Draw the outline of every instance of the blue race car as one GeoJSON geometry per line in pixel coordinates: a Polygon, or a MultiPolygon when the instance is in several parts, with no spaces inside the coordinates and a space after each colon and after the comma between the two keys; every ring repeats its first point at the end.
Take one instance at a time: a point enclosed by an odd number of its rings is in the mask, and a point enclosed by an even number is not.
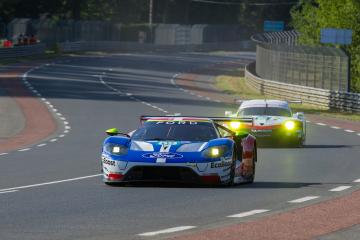
{"type": "Polygon", "coordinates": [[[164,181],[177,182],[200,183],[215,185],[228,185],[245,182],[254,182],[255,166],[257,158],[256,138],[246,132],[234,132],[224,126],[230,125],[235,126],[254,121],[252,119],[232,118],[178,117],[160,117],[142,116],[141,121],[141,126],[129,134],[122,134],[115,128],[107,130],[108,137],[103,143],[101,167],[103,174],[103,181],[107,184],[127,182],[149,181],[153,182],[164,181]]]}

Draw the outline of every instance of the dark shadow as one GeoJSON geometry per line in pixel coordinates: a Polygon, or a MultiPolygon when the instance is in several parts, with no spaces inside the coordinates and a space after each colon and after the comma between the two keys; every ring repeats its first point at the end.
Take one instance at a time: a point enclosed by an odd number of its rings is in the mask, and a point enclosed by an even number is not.
{"type": "Polygon", "coordinates": [[[258,182],[255,181],[254,183],[244,183],[232,186],[228,186],[208,185],[192,183],[167,182],[144,182],[114,183],[108,186],[115,187],[132,187],[137,188],[135,187],[150,188],[207,188],[226,189],[230,188],[233,189],[249,188],[262,189],[260,188],[269,189],[300,188],[315,185],[320,185],[323,183],[318,183],[310,182],[308,183],[302,182],[258,182]]]}
{"type": "MultiPolygon", "coordinates": [[[[315,145],[316,144],[312,145],[304,145],[303,148],[307,148],[311,149],[315,148],[314,149],[318,148],[322,149],[321,148],[327,149],[336,148],[351,148],[355,146],[355,145],[324,145],[319,144],[315,145]]],[[[356,145],[356,146],[360,146],[358,145],[356,145]]]]}

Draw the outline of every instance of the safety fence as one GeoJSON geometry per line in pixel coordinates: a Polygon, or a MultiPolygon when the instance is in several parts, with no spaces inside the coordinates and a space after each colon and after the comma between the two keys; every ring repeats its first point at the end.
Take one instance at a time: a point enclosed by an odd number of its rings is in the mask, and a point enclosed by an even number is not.
{"type": "Polygon", "coordinates": [[[245,71],[245,76],[246,84],[251,88],[255,90],[259,93],[263,95],[267,95],[277,97],[282,99],[291,100],[302,100],[302,102],[320,107],[326,109],[332,108],[350,112],[360,112],[360,94],[356,93],[352,93],[340,91],[336,91],[291,84],[279,82],[265,79],[258,76],[255,74],[256,63],[254,62],[246,66],[245,71]]]}
{"type": "Polygon", "coordinates": [[[46,49],[46,45],[41,43],[39,44],[23,46],[18,46],[10,48],[0,48],[0,60],[9,59],[19,57],[31,56],[35,55],[39,55],[44,54],[46,49]]]}
{"type": "Polygon", "coordinates": [[[29,19],[23,18],[21,19],[15,19],[8,24],[8,38],[15,39],[21,34],[25,34],[29,35],[34,34],[43,42],[49,45],[56,43],[63,42],[90,41],[116,41],[146,43],[153,43],[161,45],[187,45],[208,43],[229,42],[236,42],[249,40],[252,31],[247,26],[235,25],[209,25],[203,24],[191,25],[169,24],[155,24],[151,25],[145,24],[125,24],[103,21],[84,21],[64,20],[42,19],[29,19]]]}
{"type": "Polygon", "coordinates": [[[350,65],[349,58],[345,52],[339,48],[322,46],[314,46],[296,45],[299,34],[294,31],[279,32],[259,34],[252,36],[252,40],[256,42],[256,74],[262,78],[285,83],[337,91],[344,91],[346,92],[350,90],[350,73],[349,75],[350,65]]]}

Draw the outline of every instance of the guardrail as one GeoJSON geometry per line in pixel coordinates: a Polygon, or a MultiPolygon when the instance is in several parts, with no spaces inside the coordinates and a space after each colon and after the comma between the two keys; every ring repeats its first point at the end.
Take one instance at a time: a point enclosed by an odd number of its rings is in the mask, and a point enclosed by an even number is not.
{"type": "Polygon", "coordinates": [[[204,51],[227,50],[248,50],[254,48],[254,44],[250,41],[229,42],[215,43],[191,44],[174,45],[162,44],[142,43],[132,42],[110,41],[80,41],[78,42],[65,42],[59,44],[60,50],[63,52],[92,51],[174,51],[178,52],[185,51],[204,51]]]}
{"type": "Polygon", "coordinates": [[[268,95],[276,97],[283,99],[292,100],[302,100],[302,102],[320,107],[326,109],[332,108],[350,112],[360,112],[360,94],[356,93],[352,93],[316,88],[285,83],[263,79],[256,75],[255,70],[255,61],[246,66],[245,71],[245,79],[247,86],[255,90],[259,93],[264,95],[268,95]]]}
{"type": "Polygon", "coordinates": [[[19,57],[29,56],[36,55],[40,55],[45,53],[46,45],[41,43],[40,44],[21,46],[17,46],[10,48],[0,48],[0,59],[9,59],[19,57]]]}

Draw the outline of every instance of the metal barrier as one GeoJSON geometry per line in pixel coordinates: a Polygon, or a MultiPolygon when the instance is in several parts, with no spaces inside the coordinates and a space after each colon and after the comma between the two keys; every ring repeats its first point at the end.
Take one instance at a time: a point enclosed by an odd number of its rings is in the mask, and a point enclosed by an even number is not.
{"type": "Polygon", "coordinates": [[[131,42],[109,41],[80,41],[78,42],[65,42],[59,44],[60,50],[63,52],[92,51],[161,51],[170,52],[203,51],[228,50],[249,50],[254,48],[253,42],[249,41],[245,41],[222,43],[215,43],[193,44],[172,45],[164,44],[141,43],[131,42]]]}
{"type": "Polygon", "coordinates": [[[330,90],[297,85],[285,83],[264,79],[256,75],[255,70],[255,62],[254,62],[246,66],[245,71],[245,76],[246,84],[251,88],[255,90],[260,94],[274,96],[282,99],[293,100],[302,100],[302,102],[320,107],[327,109],[332,108],[350,112],[360,112],[360,94],[355,93],[351,93],[339,91],[334,91],[330,90]]]}
{"type": "Polygon", "coordinates": [[[36,55],[40,55],[45,53],[46,46],[44,45],[46,44],[40,44],[21,46],[17,46],[10,48],[0,48],[0,59],[9,59],[19,57],[29,56],[36,55]]]}

